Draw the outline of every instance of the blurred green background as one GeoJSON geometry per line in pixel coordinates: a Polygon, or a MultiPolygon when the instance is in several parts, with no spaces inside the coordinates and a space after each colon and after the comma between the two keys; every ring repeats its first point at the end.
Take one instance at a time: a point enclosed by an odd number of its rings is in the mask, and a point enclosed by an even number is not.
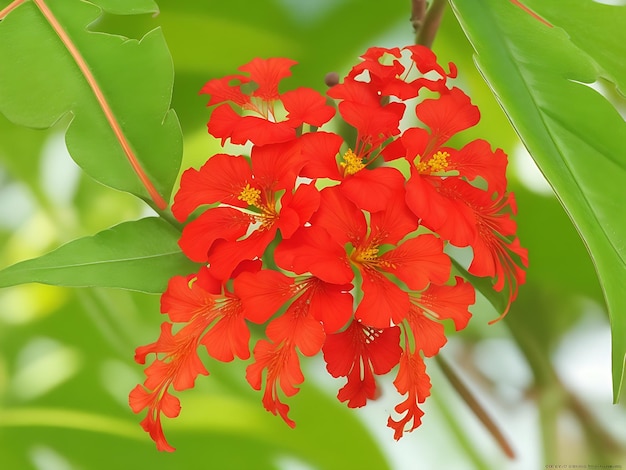
{"type": "MultiPolygon", "coordinates": [[[[183,409],[180,418],[164,422],[166,434],[178,452],[171,454],[158,453],[126,403],[129,390],[144,378],[142,369],[132,361],[135,346],[155,341],[161,320],[158,296],[108,289],[69,289],[31,284],[0,290],[0,468],[44,470],[134,468],[178,469],[185,468],[306,470],[311,469],[533,469],[551,465],[626,465],[626,412],[623,404],[611,405],[610,340],[608,320],[594,268],[579,237],[472,63],[472,50],[450,10],[446,11],[433,48],[442,63],[455,62],[460,70],[457,82],[481,109],[481,124],[459,136],[458,143],[481,137],[510,154],[509,180],[518,200],[519,237],[530,253],[528,280],[505,320],[489,327],[486,323],[497,315],[485,301],[478,301],[469,328],[451,337],[442,353],[466,382],[506,436],[517,456],[509,460],[432,361],[426,361],[434,385],[422,426],[396,443],[385,420],[399,400],[390,379],[382,379],[383,395],[363,410],[349,410],[334,398],[343,382],[328,377],[320,358],[303,360],[306,380],[299,395],[288,401],[298,428],[292,430],[262,408],[260,393],[252,391],[245,381],[245,363],[206,363],[212,376],[199,378],[195,388],[180,394],[183,409]]],[[[237,67],[255,57],[287,56],[299,62],[284,87],[309,86],[324,92],[323,76],[332,70],[344,75],[368,46],[400,46],[413,43],[409,0],[332,0],[190,1],[160,1],[161,15],[122,18],[106,14],[90,28],[136,38],[161,25],[170,48],[176,71],[173,105],[181,121],[185,144],[182,168],[199,165],[218,150],[218,143],[206,133],[206,96],[197,95],[206,80],[235,72],[237,67]]],[[[16,127],[0,116],[0,268],[44,253],[76,237],[93,234],[116,223],[149,215],[152,211],[132,196],[106,188],[83,175],[67,154],[62,137],[67,118],[47,132],[16,127]]]]}

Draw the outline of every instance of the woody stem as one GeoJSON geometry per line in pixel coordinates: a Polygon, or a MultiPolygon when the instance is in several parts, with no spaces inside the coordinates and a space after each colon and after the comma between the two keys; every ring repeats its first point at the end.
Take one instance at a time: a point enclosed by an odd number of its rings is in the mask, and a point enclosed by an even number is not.
{"type": "Polygon", "coordinates": [[[420,44],[430,48],[432,45],[441,22],[444,11],[447,4],[447,0],[433,0],[432,5],[428,9],[418,30],[416,30],[416,44],[420,44]]]}

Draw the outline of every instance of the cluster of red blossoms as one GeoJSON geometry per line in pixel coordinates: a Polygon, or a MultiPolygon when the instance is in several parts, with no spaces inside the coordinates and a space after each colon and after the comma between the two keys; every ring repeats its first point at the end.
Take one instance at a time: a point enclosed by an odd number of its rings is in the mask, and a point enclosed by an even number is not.
{"type": "Polygon", "coordinates": [[[244,73],[208,81],[200,92],[210,95],[209,106],[217,105],[208,123],[209,134],[233,144],[248,145],[249,155],[214,154],[200,169],[185,170],[171,211],[182,223],[202,205],[205,209],[185,225],[179,244],[186,256],[203,266],[197,273],[172,278],[161,300],[161,311],[169,315],[156,342],[137,348],[135,360],[142,365],[150,353],[155,358],[145,371],[147,379],[129,393],[133,411],[149,410],[142,424],[161,450],[174,451],[164,437],[160,415],[172,418],[180,414],[180,401],[169,391],[193,388],[196,376],[209,374],[197,352],[201,344],[215,360],[250,359],[250,323],[266,324],[264,339],[257,340],[245,378],[255,390],[264,390],[262,404],[293,428],[283,397],[293,396],[304,379],[299,358],[322,352],[330,375],[347,379],[337,398],[354,409],[377,397],[376,375],[386,374],[398,365],[394,385],[404,400],[394,408],[399,417],[387,420],[397,439],[421,424],[420,406],[431,392],[423,358],[435,355],[446,341],[442,320],[451,320],[458,331],[467,325],[476,291],[470,283],[452,273],[452,263],[445,246],[470,247],[474,255],[467,271],[476,276],[494,278],[494,290],[508,292],[509,305],[523,281],[527,255],[516,237],[514,196],[506,191],[506,154],[477,139],[458,149],[445,145],[453,135],[478,123],[479,112],[464,92],[449,83],[457,75],[453,63],[446,73],[430,50],[420,45],[398,49],[370,48],[342,82],[330,88],[327,95],[337,101],[340,117],[357,131],[355,141],[347,142],[337,133],[320,130],[337,112],[324,95],[306,87],[280,93],[278,86],[295,62],[284,58],[256,59],[238,69],[244,73]],[[422,123],[402,131],[401,122],[422,123]]]}

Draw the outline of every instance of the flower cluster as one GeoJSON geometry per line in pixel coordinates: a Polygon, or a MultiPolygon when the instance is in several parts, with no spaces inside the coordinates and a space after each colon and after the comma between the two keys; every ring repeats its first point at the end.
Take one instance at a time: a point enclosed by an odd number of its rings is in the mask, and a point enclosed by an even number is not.
{"type": "Polygon", "coordinates": [[[370,48],[342,82],[329,88],[328,96],[336,101],[340,117],[357,131],[355,140],[347,142],[338,134],[320,129],[337,114],[327,98],[312,89],[302,88],[280,93],[279,82],[290,75],[291,59],[255,59],[239,69],[242,73],[207,82],[200,92],[210,95],[209,106],[216,106],[207,125],[209,133],[225,142],[249,146],[246,155],[215,154],[199,169],[185,170],[171,211],[180,222],[190,219],[183,230],[179,246],[190,259],[203,265],[198,273],[172,278],[161,300],[161,311],[169,316],[157,341],[137,349],[135,360],[144,365],[149,354],[155,354],[144,381],[129,393],[133,411],[149,410],[142,424],[161,450],[173,451],[162,432],[161,415],[177,417],[181,405],[171,391],[193,388],[196,376],[209,374],[197,353],[201,344],[215,360],[250,359],[250,323],[265,325],[265,337],[256,341],[245,377],[254,390],[263,390],[263,407],[294,427],[285,398],[294,395],[304,379],[299,358],[322,353],[330,375],[346,380],[337,397],[351,407],[361,407],[378,395],[375,377],[396,368],[395,386],[403,399],[387,422],[397,439],[421,424],[420,406],[431,392],[423,358],[435,355],[446,341],[443,322],[449,319],[457,331],[467,326],[475,298],[474,286],[454,273],[445,246],[470,247],[474,257],[466,271],[476,276],[493,278],[495,290],[507,293],[510,304],[523,280],[527,257],[516,236],[514,196],[506,191],[506,154],[477,139],[458,149],[448,145],[453,135],[478,123],[480,113],[464,92],[450,84],[457,74],[453,63],[446,72],[437,62],[434,53],[421,45],[398,49],[370,48]],[[404,121],[420,125],[402,130],[404,121]]]}

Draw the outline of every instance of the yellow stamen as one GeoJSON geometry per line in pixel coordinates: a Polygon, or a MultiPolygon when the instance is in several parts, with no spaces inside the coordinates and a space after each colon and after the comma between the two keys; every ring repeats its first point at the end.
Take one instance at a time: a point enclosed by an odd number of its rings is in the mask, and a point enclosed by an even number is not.
{"type": "Polygon", "coordinates": [[[445,172],[449,165],[448,159],[451,155],[447,152],[437,151],[428,161],[421,161],[418,163],[416,165],[417,170],[422,173],[430,173],[445,172]]]}
{"type": "Polygon", "coordinates": [[[365,166],[360,158],[350,149],[342,156],[344,161],[339,164],[343,167],[345,175],[352,175],[363,169],[365,166]]]}
{"type": "Polygon", "coordinates": [[[260,198],[261,191],[258,189],[250,187],[250,184],[247,184],[245,188],[243,188],[237,199],[244,201],[249,205],[255,206],[259,206],[258,205],[260,198]]]}

